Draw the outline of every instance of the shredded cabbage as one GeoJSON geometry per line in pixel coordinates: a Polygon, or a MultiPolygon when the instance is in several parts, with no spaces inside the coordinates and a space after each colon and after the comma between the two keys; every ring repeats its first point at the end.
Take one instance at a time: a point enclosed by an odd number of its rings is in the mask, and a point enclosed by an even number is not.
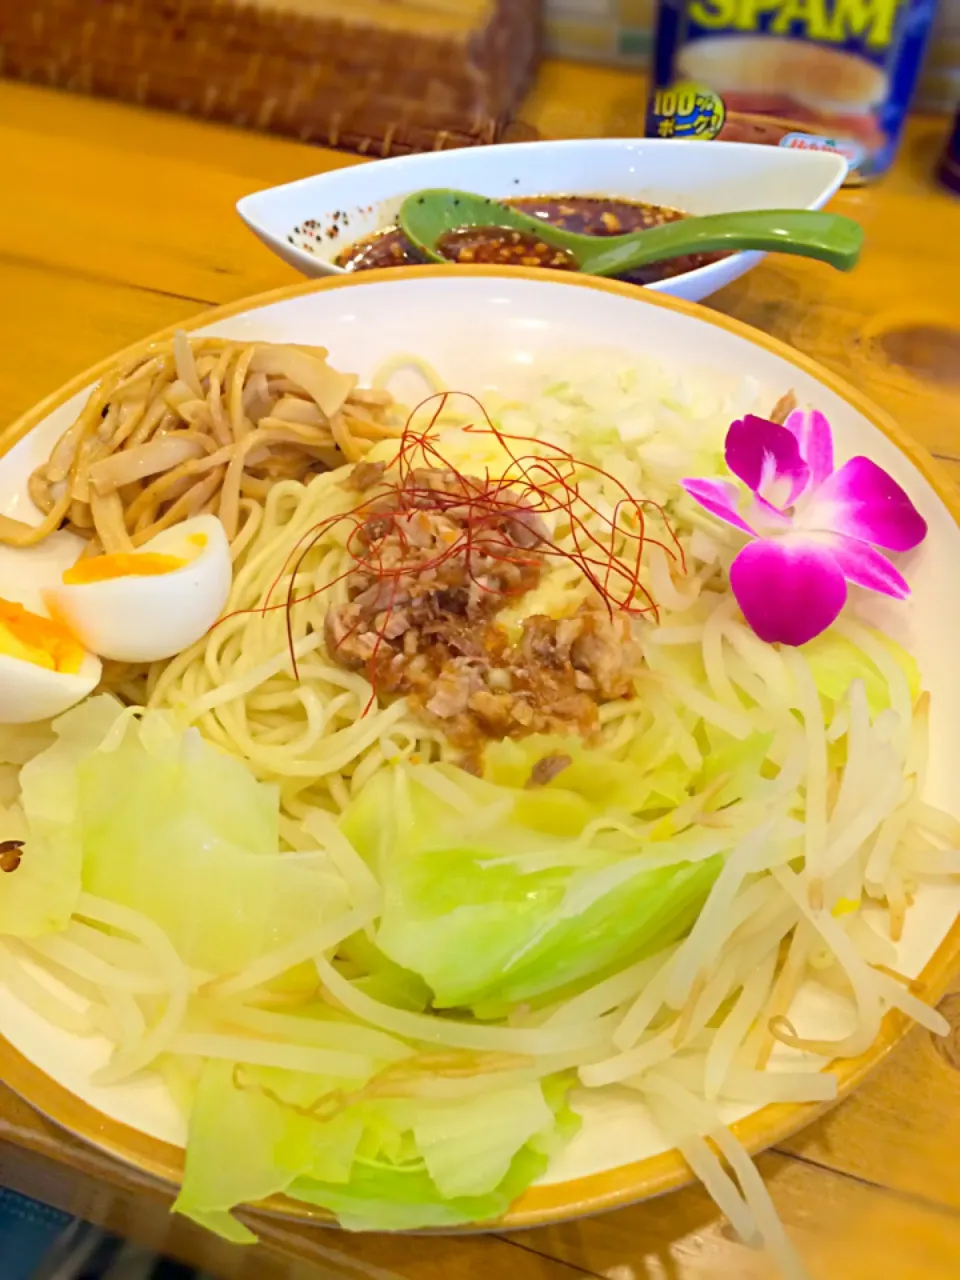
{"type": "Polygon", "coordinates": [[[116,720],[121,709],[113,699],[102,697],[87,701],[55,722],[53,742],[23,766],[19,773],[20,801],[1,813],[2,838],[25,841],[24,854],[15,874],[0,876],[0,934],[26,938],[55,933],[66,928],[74,912],[82,887],[83,841],[79,766],[87,752],[99,746],[116,720]]]}
{"type": "MultiPolygon", "coordinates": [[[[804,656],[811,668],[815,682],[829,714],[831,706],[838,705],[855,680],[863,681],[870,711],[874,716],[891,706],[889,685],[869,656],[836,630],[832,628],[804,646],[804,656]]],[[[915,702],[922,689],[919,667],[915,658],[891,637],[875,630],[871,634],[884,647],[903,672],[908,684],[911,700],[915,702]]]]}
{"type": "Polygon", "coordinates": [[[545,1170],[550,1155],[572,1135],[579,1123],[565,1102],[570,1078],[497,1088],[466,1099],[367,1096],[326,1117],[319,1108],[340,1081],[210,1061],[203,1068],[192,1110],[184,1182],[175,1208],[207,1225],[216,1220],[235,1206],[282,1192],[332,1210],[347,1229],[406,1230],[457,1225],[496,1218],[529,1183],[545,1170]]]}
{"type": "Polygon", "coordinates": [[[113,699],[100,696],[57,720],[55,743],[23,767],[21,777],[23,814],[10,817],[28,841],[17,874],[0,878],[0,930],[16,936],[40,936],[66,927],[82,890],[142,913],[164,930],[183,962],[210,974],[232,973],[346,908],[346,890],[325,853],[278,855],[278,790],[256,781],[245,766],[206,743],[195,730],[183,730],[168,712],[149,711],[139,721],[127,716],[113,699]]]}
{"type": "MultiPolygon", "coordinates": [[[[720,855],[731,839],[709,833],[692,847],[708,845],[714,855],[664,868],[644,868],[645,844],[616,833],[586,833],[587,823],[609,813],[565,785],[565,773],[551,787],[535,791],[470,780],[445,767],[423,765],[371,778],[344,815],[341,827],[374,870],[384,889],[384,904],[376,936],[378,947],[394,962],[420,975],[432,989],[436,1008],[484,1005],[485,1010],[548,996],[620,962],[626,963],[661,948],[690,928],[720,867],[720,855]],[[466,820],[461,806],[441,799],[436,783],[443,781],[476,809],[466,820]],[[629,876],[620,875],[626,857],[633,855],[629,876]],[[555,832],[560,817],[563,835],[555,832]]],[[[574,772],[593,793],[606,761],[574,772]]]]}

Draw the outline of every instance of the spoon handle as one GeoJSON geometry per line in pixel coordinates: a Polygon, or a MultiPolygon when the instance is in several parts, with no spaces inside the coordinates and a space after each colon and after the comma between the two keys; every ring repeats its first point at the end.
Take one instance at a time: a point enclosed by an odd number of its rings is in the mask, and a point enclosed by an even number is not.
{"type": "Polygon", "coordinates": [[[581,256],[581,270],[601,277],[620,275],[638,267],[693,253],[753,250],[790,254],[817,259],[842,270],[850,270],[856,265],[863,241],[863,231],[859,224],[846,217],[809,210],[758,210],[687,218],[646,230],[636,236],[624,237],[606,247],[598,244],[596,252],[581,256]]]}

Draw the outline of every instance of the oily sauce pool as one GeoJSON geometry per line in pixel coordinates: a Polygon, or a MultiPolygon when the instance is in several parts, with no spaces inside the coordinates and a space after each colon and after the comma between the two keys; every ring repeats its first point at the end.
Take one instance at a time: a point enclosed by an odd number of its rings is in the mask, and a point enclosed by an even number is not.
{"type": "MultiPolygon", "coordinates": [[[[505,204],[565,230],[599,236],[612,236],[639,231],[685,218],[685,213],[660,205],[603,197],[571,196],[541,196],[509,199],[505,204]]],[[[541,242],[534,235],[496,227],[459,229],[445,234],[436,247],[441,254],[456,263],[509,265],[577,271],[577,266],[570,254],[541,242]]],[[[336,265],[352,271],[417,264],[423,261],[398,227],[390,227],[344,248],[335,260],[336,265]]],[[[720,254],[692,254],[638,268],[619,278],[643,285],[690,271],[720,258],[720,254]]]]}

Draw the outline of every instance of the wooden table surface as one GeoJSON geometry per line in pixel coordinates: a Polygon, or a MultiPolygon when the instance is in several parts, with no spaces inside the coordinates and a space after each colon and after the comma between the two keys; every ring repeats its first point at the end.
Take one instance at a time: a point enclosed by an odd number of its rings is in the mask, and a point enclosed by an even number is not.
{"type": "MultiPolygon", "coordinates": [[[[4,424],[84,368],[140,337],[207,308],[298,279],[242,226],[233,204],[250,191],[359,160],[305,145],[0,81],[0,424],[4,424]]],[[[706,1196],[695,1187],[637,1207],[562,1227],[472,1238],[358,1237],[270,1222],[260,1246],[244,1251],[223,1245],[166,1213],[170,1195],[64,1136],[0,1086],[0,1180],[233,1280],[501,1280],[700,1280],[770,1276],[766,1261],[738,1244],[706,1196]]],[[[768,262],[712,299],[710,304],[796,345],[863,388],[960,476],[960,202],[938,191],[930,176],[948,125],[943,119],[914,119],[895,170],[876,188],[841,193],[830,207],[860,219],[867,233],[862,265],[850,276],[789,259],[768,262]]],[[[916,1031],[855,1097],[759,1163],[781,1214],[817,1279],[955,1280],[960,1273],[960,993],[942,1002],[957,1034],[945,1044],[916,1031]]],[[[522,114],[548,137],[638,133],[643,87],[633,74],[549,62],[522,114]]]]}

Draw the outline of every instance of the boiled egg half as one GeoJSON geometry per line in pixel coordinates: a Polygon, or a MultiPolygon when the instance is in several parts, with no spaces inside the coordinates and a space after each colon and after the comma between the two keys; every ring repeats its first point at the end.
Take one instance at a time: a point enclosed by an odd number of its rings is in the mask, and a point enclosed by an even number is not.
{"type": "Polygon", "coordinates": [[[44,590],[43,600],[52,617],[71,632],[83,646],[104,658],[123,662],[142,663],[171,658],[199,640],[216,623],[227,601],[232,583],[232,563],[227,535],[218,517],[210,515],[191,518],[156,535],[133,553],[83,558],[62,574],[62,583],[44,590]]]}
{"type": "Polygon", "coordinates": [[[0,599],[0,724],[25,724],[58,716],[90,694],[100,680],[101,664],[62,623],[27,610],[19,603],[0,599]]]}

